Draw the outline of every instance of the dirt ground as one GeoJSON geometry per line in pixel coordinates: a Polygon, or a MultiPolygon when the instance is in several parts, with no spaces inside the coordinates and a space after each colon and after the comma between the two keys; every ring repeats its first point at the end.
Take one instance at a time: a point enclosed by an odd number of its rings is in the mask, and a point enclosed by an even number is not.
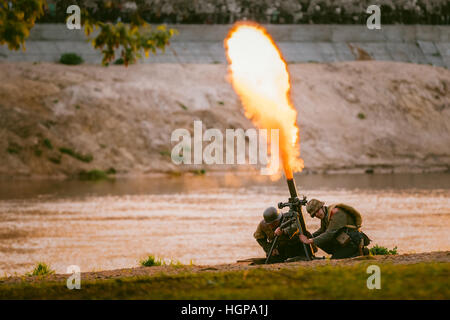
{"type": "MultiPolygon", "coordinates": [[[[118,174],[129,175],[152,173],[180,173],[202,168],[208,171],[249,170],[250,166],[238,165],[175,165],[171,160],[171,134],[175,129],[184,128],[193,133],[193,120],[202,120],[204,128],[216,128],[224,132],[228,128],[251,128],[252,124],[245,116],[237,97],[227,80],[227,65],[177,64],[158,64],[104,67],[91,65],[70,66],[48,63],[0,63],[0,90],[0,176],[17,177],[71,177],[83,170],[106,170],[113,168],[118,174]]],[[[450,133],[450,70],[437,67],[396,62],[370,61],[355,61],[323,64],[311,63],[289,65],[292,87],[292,100],[298,111],[301,140],[301,154],[305,161],[305,172],[418,172],[445,171],[449,169],[450,151],[448,140],[450,133]]]]}
{"type": "MultiPolygon", "coordinates": [[[[296,269],[300,267],[313,268],[326,265],[337,266],[344,266],[355,265],[365,261],[370,261],[376,264],[384,264],[389,263],[394,264],[412,264],[424,262],[429,263],[435,262],[450,263],[450,251],[445,251],[441,252],[436,252],[412,254],[373,256],[366,256],[340,260],[320,259],[312,261],[302,261],[287,263],[281,263],[266,265],[253,265],[249,262],[244,262],[232,264],[212,265],[203,265],[161,266],[130,268],[105,271],[91,272],[80,273],[82,281],[91,280],[110,279],[134,277],[147,276],[186,274],[195,274],[205,272],[214,272],[239,271],[260,268],[271,270],[288,269],[296,269]]],[[[54,274],[45,277],[37,276],[17,276],[0,279],[0,284],[11,284],[23,282],[31,282],[35,283],[42,282],[62,282],[67,280],[68,274],[54,274]]]]}

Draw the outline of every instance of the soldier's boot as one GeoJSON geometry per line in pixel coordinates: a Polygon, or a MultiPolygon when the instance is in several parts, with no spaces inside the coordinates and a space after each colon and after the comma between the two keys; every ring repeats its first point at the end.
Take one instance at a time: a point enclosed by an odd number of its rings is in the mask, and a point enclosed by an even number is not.
{"type": "Polygon", "coordinates": [[[367,247],[363,247],[363,255],[366,256],[370,255],[370,252],[368,248],[367,247]]]}
{"type": "Polygon", "coordinates": [[[358,247],[359,255],[359,256],[363,256],[365,255],[364,252],[364,239],[361,239],[358,247]]]}

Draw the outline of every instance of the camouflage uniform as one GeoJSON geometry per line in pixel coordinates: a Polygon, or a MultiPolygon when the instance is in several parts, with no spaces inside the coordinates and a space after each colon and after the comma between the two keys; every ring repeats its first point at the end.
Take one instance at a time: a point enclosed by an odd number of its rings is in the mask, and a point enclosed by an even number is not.
{"type": "MultiPolygon", "coordinates": [[[[279,253],[279,255],[271,257],[271,262],[283,261],[291,257],[301,256],[305,256],[303,245],[300,240],[298,236],[297,227],[295,222],[281,228],[283,235],[279,236],[277,249],[279,253]]],[[[276,228],[272,229],[264,220],[261,220],[253,236],[261,247],[263,248],[267,256],[268,254],[275,236],[274,232],[276,228]]]]}
{"type": "Polygon", "coordinates": [[[331,259],[338,259],[352,257],[360,255],[364,241],[363,235],[359,230],[362,223],[361,215],[353,208],[344,204],[338,204],[327,207],[325,206],[322,207],[325,213],[325,217],[321,221],[321,225],[319,229],[312,234],[314,244],[326,252],[332,255],[331,259]],[[343,231],[350,236],[350,241],[345,245],[340,244],[336,239],[343,231]],[[334,208],[338,209],[332,215],[331,212],[334,208]]]}

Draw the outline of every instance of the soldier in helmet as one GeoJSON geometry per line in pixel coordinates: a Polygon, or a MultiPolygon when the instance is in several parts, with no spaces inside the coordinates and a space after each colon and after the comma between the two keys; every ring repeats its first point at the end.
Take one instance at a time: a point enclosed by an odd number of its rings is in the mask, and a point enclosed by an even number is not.
{"type": "Polygon", "coordinates": [[[312,199],[306,204],[306,209],[312,218],[316,217],[321,220],[321,227],[309,238],[301,234],[300,239],[303,243],[309,244],[313,244],[332,255],[331,259],[339,259],[353,257],[369,253],[366,247],[371,240],[360,230],[362,223],[362,218],[360,213],[352,207],[344,204],[338,204],[325,206],[323,202],[316,199],[312,199]]]}
{"type": "Polygon", "coordinates": [[[280,225],[283,215],[274,207],[269,207],[264,211],[263,216],[264,219],[260,222],[254,235],[254,237],[258,243],[263,249],[267,255],[268,254],[275,236],[279,235],[278,246],[272,252],[270,262],[282,262],[290,258],[300,259],[305,256],[303,246],[298,236],[294,236],[297,230],[296,224],[280,225]]]}

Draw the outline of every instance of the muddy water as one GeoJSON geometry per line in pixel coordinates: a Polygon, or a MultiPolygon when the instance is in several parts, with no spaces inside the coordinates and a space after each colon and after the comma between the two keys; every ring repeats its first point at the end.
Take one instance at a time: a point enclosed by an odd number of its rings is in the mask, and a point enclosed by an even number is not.
{"type": "MultiPolygon", "coordinates": [[[[139,259],[149,254],[186,263],[206,264],[231,263],[239,259],[264,255],[252,236],[265,207],[287,200],[287,188],[284,181],[271,182],[267,179],[241,175],[219,175],[213,176],[166,178],[159,177],[96,182],[61,181],[0,181],[0,274],[23,274],[39,261],[47,262],[58,272],[64,273],[69,265],[79,265],[82,271],[90,271],[137,266],[139,259]]],[[[450,174],[429,174],[425,175],[302,175],[296,177],[299,193],[322,199],[328,203],[345,202],[358,208],[364,214],[364,231],[378,244],[392,248],[396,245],[400,253],[450,250],[449,232],[450,222],[450,174]]],[[[308,228],[313,231],[319,226],[318,220],[305,217],[308,228]]]]}

